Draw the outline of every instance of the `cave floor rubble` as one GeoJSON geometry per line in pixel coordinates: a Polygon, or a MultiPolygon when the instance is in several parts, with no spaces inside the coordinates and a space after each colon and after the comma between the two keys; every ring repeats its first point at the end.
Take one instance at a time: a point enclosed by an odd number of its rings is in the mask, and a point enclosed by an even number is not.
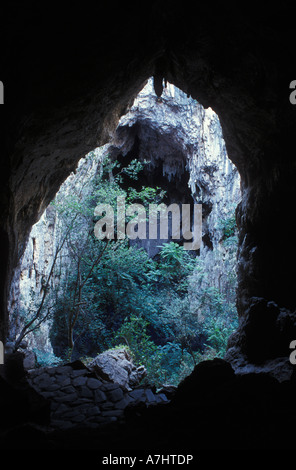
{"type": "Polygon", "coordinates": [[[124,418],[124,412],[127,407],[142,404],[146,406],[169,403],[167,396],[163,393],[158,393],[151,387],[141,385],[132,390],[128,390],[116,383],[98,377],[81,364],[82,368],[77,368],[77,362],[73,365],[68,365],[35,369],[28,372],[28,383],[38,393],[50,402],[50,429],[64,430],[83,427],[94,428],[114,422],[122,422],[124,418]]]}

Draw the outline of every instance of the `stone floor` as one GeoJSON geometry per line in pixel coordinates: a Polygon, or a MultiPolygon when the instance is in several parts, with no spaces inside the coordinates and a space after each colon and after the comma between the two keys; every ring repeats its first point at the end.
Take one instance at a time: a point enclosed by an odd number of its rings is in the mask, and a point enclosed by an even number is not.
{"type": "Polygon", "coordinates": [[[79,427],[95,428],[112,422],[124,420],[124,411],[126,407],[143,403],[149,406],[161,403],[170,403],[165,393],[157,393],[151,388],[140,386],[130,391],[125,390],[118,384],[110,382],[98,377],[81,364],[81,368],[75,364],[37,369],[28,371],[28,382],[37,392],[50,401],[51,409],[51,428],[63,430],[79,427]]]}

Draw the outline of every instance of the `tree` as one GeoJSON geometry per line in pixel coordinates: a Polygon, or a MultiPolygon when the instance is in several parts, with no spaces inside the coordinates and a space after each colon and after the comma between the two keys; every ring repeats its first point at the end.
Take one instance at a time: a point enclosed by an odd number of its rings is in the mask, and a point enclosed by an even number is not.
{"type": "MultiPolygon", "coordinates": [[[[109,204],[115,208],[118,196],[123,196],[131,202],[142,197],[146,202],[152,197],[159,197],[159,190],[144,188],[140,192],[126,191],[119,186],[124,172],[131,178],[136,178],[143,165],[132,162],[127,168],[119,169],[118,163],[112,163],[107,159],[92,189],[87,196],[71,192],[68,197],[54,202],[57,211],[64,226],[68,226],[74,216],[77,217],[75,226],[68,235],[67,242],[68,252],[70,256],[66,266],[62,289],[63,294],[56,312],[52,338],[57,340],[61,344],[65,344],[65,336],[67,336],[67,344],[68,358],[72,357],[74,345],[80,343],[80,354],[83,353],[83,343],[97,342],[97,348],[103,348],[111,344],[110,332],[114,332],[119,327],[126,317],[139,310],[137,306],[140,288],[144,285],[147,280],[146,276],[153,264],[145,251],[129,247],[127,240],[116,239],[105,241],[96,239],[93,233],[93,209],[98,203],[109,204]]],[[[115,233],[117,228],[115,224],[115,233]]]]}

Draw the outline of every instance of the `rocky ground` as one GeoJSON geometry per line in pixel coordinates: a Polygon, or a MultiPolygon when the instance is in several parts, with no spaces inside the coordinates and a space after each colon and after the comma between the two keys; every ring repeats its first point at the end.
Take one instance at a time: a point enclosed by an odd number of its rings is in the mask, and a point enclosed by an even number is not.
{"type": "Polygon", "coordinates": [[[99,426],[124,419],[124,410],[129,406],[141,404],[148,406],[170,402],[164,393],[157,393],[152,387],[139,386],[128,391],[120,384],[100,378],[78,361],[71,364],[47,368],[34,369],[28,372],[28,382],[36,391],[50,402],[50,428],[63,430],[78,427],[95,428],[99,426]]]}
{"type": "Polygon", "coordinates": [[[31,385],[21,376],[13,383],[0,377],[0,449],[69,450],[76,456],[76,450],[95,450],[98,455],[108,455],[118,451],[122,455],[129,450],[133,456],[137,451],[157,454],[196,453],[199,459],[201,453],[211,460],[213,451],[219,451],[217,455],[221,456],[221,450],[260,450],[273,455],[275,450],[295,449],[294,425],[296,417],[295,397],[296,385],[294,372],[289,380],[279,381],[266,373],[248,373],[238,376],[226,361],[217,358],[199,363],[191,374],[169,395],[165,398],[150,388],[139,386],[128,392],[122,386],[98,377],[81,363],[77,362],[57,367],[35,370],[26,375],[31,385]]]}

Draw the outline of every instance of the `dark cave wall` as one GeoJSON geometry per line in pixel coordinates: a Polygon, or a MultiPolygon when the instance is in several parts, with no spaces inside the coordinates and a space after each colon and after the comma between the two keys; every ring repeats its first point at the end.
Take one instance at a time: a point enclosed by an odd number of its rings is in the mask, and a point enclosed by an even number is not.
{"type": "MultiPolygon", "coordinates": [[[[296,123],[296,110],[289,101],[289,84],[296,76],[295,66],[292,62],[294,25],[288,7],[273,4],[262,11],[237,7],[235,11],[224,5],[216,9],[202,1],[196,5],[198,14],[193,15],[189,5],[175,6],[168,2],[152,2],[144,13],[128,5],[100,4],[92,8],[73,6],[64,12],[33,2],[14,4],[8,8],[3,40],[4,52],[0,77],[5,87],[5,103],[1,108],[1,209],[0,214],[1,238],[1,323],[0,338],[6,338],[7,324],[6,300],[8,286],[31,227],[80,158],[93,148],[108,141],[121,115],[149,76],[164,77],[199,101],[205,107],[211,106],[219,116],[229,156],[239,169],[242,182],[242,202],[237,211],[240,238],[238,256],[238,306],[242,330],[235,343],[247,353],[246,341],[241,340],[247,330],[249,337],[266,310],[266,303],[261,303],[261,309],[244,325],[252,297],[261,297],[291,310],[295,309],[294,275],[296,263],[296,254],[293,218],[295,195],[295,176],[294,131],[296,123]]],[[[290,314],[289,327],[273,328],[272,355],[283,354],[284,345],[294,334],[294,316],[290,314]]],[[[260,337],[253,336],[255,355],[262,349],[260,337]]],[[[264,325],[275,324],[274,315],[264,315],[264,325]]]]}

